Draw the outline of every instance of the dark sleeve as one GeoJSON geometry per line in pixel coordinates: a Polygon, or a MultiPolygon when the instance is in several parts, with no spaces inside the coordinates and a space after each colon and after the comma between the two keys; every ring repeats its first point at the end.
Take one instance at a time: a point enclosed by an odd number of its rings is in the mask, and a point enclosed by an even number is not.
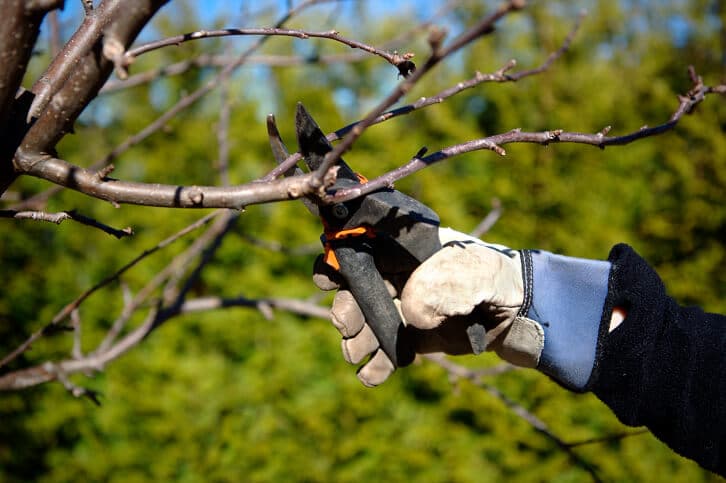
{"type": "Polygon", "coordinates": [[[705,468],[726,476],[726,316],[708,313],[696,307],[682,307],[666,295],[663,283],[651,267],[627,245],[616,245],[609,256],[612,266],[594,368],[588,386],[610,408],[625,425],[648,427],[652,433],[678,453],[696,461],[705,468]],[[619,327],[608,333],[610,315],[615,305],[627,309],[627,317],[619,327]]]}

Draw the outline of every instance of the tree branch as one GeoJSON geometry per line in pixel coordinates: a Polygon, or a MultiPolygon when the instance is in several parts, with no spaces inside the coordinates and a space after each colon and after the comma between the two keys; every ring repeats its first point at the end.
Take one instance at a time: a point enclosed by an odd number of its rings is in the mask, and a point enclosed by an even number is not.
{"type": "Polygon", "coordinates": [[[30,90],[36,95],[27,114],[26,122],[30,123],[32,118],[38,118],[50,101],[53,95],[61,89],[73,72],[77,70],[83,58],[89,54],[94,46],[99,40],[104,30],[114,17],[118,17],[119,12],[124,5],[123,0],[107,0],[102,2],[93,15],[86,15],[82,24],[40,77],[30,90]]]}
{"type": "Polygon", "coordinates": [[[0,70],[0,137],[0,194],[4,193],[17,177],[12,162],[13,153],[16,148],[16,138],[21,130],[13,125],[19,122],[17,113],[16,96],[18,92],[39,34],[41,24],[46,13],[59,7],[63,4],[62,0],[32,3],[22,1],[2,2],[2,14],[0,21],[0,54],[3,66],[0,70]]]}
{"type": "Polygon", "coordinates": [[[488,232],[500,218],[502,213],[502,209],[500,199],[494,198],[491,203],[492,205],[492,209],[470,233],[470,235],[479,238],[488,232]]]}
{"type": "Polygon", "coordinates": [[[276,308],[299,315],[327,319],[330,317],[330,309],[316,304],[296,299],[278,298],[250,299],[242,296],[233,298],[225,298],[213,296],[207,296],[186,301],[179,307],[179,313],[184,314],[193,312],[213,310],[234,307],[246,307],[255,308],[261,311],[266,318],[270,318],[269,308],[276,308]]]}
{"type": "MultiPolygon", "coordinates": [[[[131,316],[145,304],[148,304],[149,297],[166,281],[166,286],[159,300],[155,302],[154,306],[165,303],[171,303],[177,295],[176,284],[191,263],[218,235],[229,223],[231,217],[239,216],[238,213],[226,212],[221,210],[211,214],[216,218],[213,224],[202,234],[195,239],[188,248],[173,258],[167,266],[159,272],[134,296],[125,291],[124,296],[124,305],[120,315],[113,323],[105,338],[94,351],[94,353],[101,353],[106,351],[113,345],[131,316]]],[[[210,216],[197,221],[210,220],[210,216]]]]}
{"type": "Polygon", "coordinates": [[[92,401],[96,406],[100,406],[101,404],[99,399],[100,393],[96,391],[76,385],[69,380],[66,373],[63,368],[50,362],[46,362],[43,366],[43,370],[49,375],[60,382],[68,392],[77,398],[85,397],[92,401]]]}
{"type": "Polygon", "coordinates": [[[692,112],[696,105],[703,101],[707,95],[713,93],[726,94],[726,84],[714,87],[706,86],[691,67],[688,72],[694,84],[687,94],[679,96],[679,106],[666,123],[653,127],[644,127],[634,132],[619,136],[606,136],[611,131],[609,126],[597,133],[590,134],[558,130],[539,132],[526,132],[516,129],[500,134],[451,146],[424,157],[414,157],[406,164],[366,183],[352,188],[338,190],[334,195],[326,195],[324,201],[334,203],[349,200],[391,185],[396,181],[435,163],[466,153],[478,150],[491,150],[502,156],[506,155],[506,151],[500,146],[513,143],[532,143],[546,145],[553,143],[570,143],[591,145],[603,149],[607,146],[618,146],[625,145],[644,138],[662,134],[673,129],[684,115],[692,112]]]}
{"type": "Polygon", "coordinates": [[[286,36],[301,39],[319,38],[332,40],[343,44],[351,48],[359,49],[382,58],[396,67],[413,57],[413,53],[400,55],[396,53],[392,54],[364,43],[341,36],[339,32],[334,30],[319,32],[277,28],[246,28],[240,29],[230,28],[217,30],[201,30],[147,43],[126,52],[123,57],[123,65],[130,65],[135,59],[144,54],[167,46],[178,45],[184,42],[205,38],[236,36],[286,36]]]}
{"type": "MultiPolygon", "coordinates": [[[[329,318],[329,308],[293,299],[275,298],[254,300],[241,297],[230,299],[224,299],[217,297],[205,297],[191,300],[180,305],[174,310],[162,314],[157,307],[152,308],[143,323],[116,343],[105,348],[80,358],[64,360],[56,363],[48,362],[27,368],[0,375],[0,391],[19,390],[55,380],[67,381],[67,375],[80,372],[99,371],[107,364],[122,355],[140,342],[163,322],[176,315],[205,310],[232,307],[248,307],[258,309],[269,316],[269,308],[276,308],[301,315],[311,317],[329,318]]],[[[77,397],[88,395],[81,391],[68,389],[77,397]]]]}
{"type": "Polygon", "coordinates": [[[133,235],[133,230],[129,227],[119,230],[99,222],[93,218],[87,217],[79,213],[74,210],[55,213],[48,213],[39,211],[0,210],[0,217],[19,219],[28,219],[59,224],[66,220],[70,219],[91,227],[97,228],[119,239],[128,236],[133,235]]]}
{"type": "Polygon", "coordinates": [[[40,25],[48,12],[62,6],[63,0],[56,0],[33,5],[31,2],[18,1],[12,2],[2,2],[2,16],[0,20],[0,39],[7,39],[0,43],[0,57],[3,61],[3,67],[0,71],[0,132],[5,133],[11,105],[20,86],[40,30],[40,25]]]}
{"type": "Polygon", "coordinates": [[[229,154],[230,150],[229,133],[229,128],[231,112],[231,104],[230,87],[229,82],[225,80],[220,87],[220,99],[221,103],[219,113],[219,119],[216,127],[217,135],[217,142],[218,154],[216,162],[216,168],[219,174],[220,184],[227,187],[231,184],[229,176],[229,154]]]}
{"type": "MultiPolygon", "coordinates": [[[[214,67],[224,67],[232,62],[238,57],[229,55],[201,54],[195,58],[181,61],[158,68],[130,75],[124,80],[111,80],[102,87],[98,94],[109,94],[148,83],[160,78],[182,74],[193,68],[214,67]]],[[[371,57],[366,52],[354,52],[352,53],[323,55],[312,57],[308,57],[300,55],[259,55],[249,56],[245,63],[247,65],[262,65],[270,67],[290,67],[308,65],[328,65],[342,63],[350,63],[360,62],[371,57]]]]}
{"type": "Polygon", "coordinates": [[[205,186],[180,186],[121,181],[103,176],[103,174],[76,166],[63,160],[49,156],[20,156],[16,158],[22,172],[80,192],[93,197],[109,201],[116,204],[131,204],[162,207],[189,208],[222,208],[241,209],[248,205],[294,199],[310,194],[322,194],[321,190],[331,185],[334,181],[334,173],[320,183],[315,173],[263,183],[255,182],[229,187],[205,186]]]}
{"type": "MultiPolygon", "coordinates": [[[[271,37],[263,36],[233,61],[227,65],[215,76],[206,83],[180,100],[160,116],[136,134],[130,137],[115,148],[103,158],[92,165],[89,169],[101,169],[128,149],[144,140],[163,127],[183,110],[190,106],[217,87],[239,67],[244,64],[251,55],[263,45],[271,37]]],[[[304,10],[316,4],[323,3],[328,0],[307,0],[286,12],[276,24],[274,28],[279,28],[290,19],[304,10]]]]}
{"type": "Polygon", "coordinates": [[[325,156],[324,160],[316,171],[318,177],[321,181],[328,171],[354,143],[373,122],[404,95],[411,90],[416,83],[442,60],[478,38],[492,32],[496,22],[511,12],[523,8],[525,2],[521,0],[512,0],[503,4],[494,12],[486,17],[473,27],[463,33],[455,39],[446,48],[440,45],[442,39],[439,35],[430,37],[432,52],[422,67],[418,68],[397,85],[391,93],[361,121],[345,135],[339,144],[325,156]]]}
{"type": "MultiPolygon", "coordinates": [[[[0,390],[20,389],[55,380],[60,380],[68,374],[103,370],[104,365],[131,349],[162,324],[172,318],[187,312],[234,306],[253,307],[259,310],[267,317],[271,317],[271,311],[273,307],[298,313],[303,315],[328,317],[329,311],[313,304],[287,299],[266,299],[254,301],[243,297],[228,299],[209,297],[185,302],[187,292],[219,246],[222,238],[239,214],[232,212],[218,211],[200,220],[148,250],[84,293],[58,313],[46,327],[34,334],[11,354],[0,362],[1,367],[14,359],[52,327],[76,313],[79,305],[93,293],[117,279],[126,271],[147,256],[217,217],[216,221],[205,234],[198,238],[188,250],[176,257],[174,261],[133,298],[127,297],[121,314],[97,349],[79,358],[80,350],[75,350],[73,359],[52,363],[48,362],[29,368],[19,370],[0,376],[0,390]],[[203,251],[201,259],[181,288],[155,302],[144,323],[117,341],[125,323],[162,281],[175,272],[185,270],[190,260],[203,251]],[[223,212],[226,216],[218,217],[223,212]]],[[[78,331],[79,322],[74,322],[74,328],[78,331]]]]}
{"type": "Polygon", "coordinates": [[[125,272],[150,255],[162,249],[191,232],[203,226],[222,212],[216,211],[200,219],[171,236],[160,242],[153,247],[146,250],[115,272],[84,292],[55,315],[52,320],[41,329],[32,334],[28,339],[0,361],[0,369],[15,359],[21,354],[30,348],[32,344],[50,330],[65,320],[92,294],[116,280],[125,272]]]}
{"type": "Polygon", "coordinates": [[[70,41],[32,88],[36,96],[28,110],[23,116],[37,117],[20,144],[25,153],[50,153],[58,141],[69,131],[77,118],[95,96],[112,71],[113,63],[102,55],[96,55],[102,48],[101,41],[111,39],[123,45],[129,45],[139,32],[167,0],[105,0],[88,16],[73,38],[79,42],[72,46],[70,41]],[[121,8],[124,14],[116,14],[121,8]],[[71,57],[66,61],[65,54],[71,57]]]}
{"type": "MultiPolygon", "coordinates": [[[[218,55],[202,54],[193,59],[181,61],[158,69],[153,69],[130,76],[126,79],[107,82],[99,93],[109,93],[147,83],[161,77],[180,74],[194,67],[223,67],[233,62],[236,57],[225,55],[218,55]]],[[[326,54],[310,56],[296,55],[261,55],[249,56],[245,64],[259,64],[274,67],[286,67],[304,65],[328,65],[338,63],[351,63],[358,62],[371,58],[366,51],[340,54],[326,54]]],[[[430,27],[433,21],[444,15],[448,10],[452,10],[458,2],[447,2],[444,6],[436,11],[429,20],[425,21],[392,39],[384,43],[379,50],[383,52],[387,52],[407,41],[416,33],[430,27]]]]}
{"type": "MultiPolygon", "coordinates": [[[[435,95],[418,99],[416,102],[382,113],[370,122],[369,127],[432,105],[442,103],[447,99],[463,91],[474,87],[486,82],[515,82],[529,76],[537,75],[545,71],[559,58],[566,53],[579,28],[585,13],[582,13],[572,30],[568,34],[565,40],[558,50],[550,54],[544,63],[535,68],[511,74],[508,73],[516,66],[516,61],[513,59],[493,73],[485,74],[477,71],[473,78],[463,81],[435,95]]],[[[299,153],[294,153],[262,178],[262,180],[269,180],[274,179],[282,175],[303,158],[299,153]]],[[[341,139],[355,128],[360,125],[362,121],[356,121],[326,136],[330,143],[341,139]]]]}

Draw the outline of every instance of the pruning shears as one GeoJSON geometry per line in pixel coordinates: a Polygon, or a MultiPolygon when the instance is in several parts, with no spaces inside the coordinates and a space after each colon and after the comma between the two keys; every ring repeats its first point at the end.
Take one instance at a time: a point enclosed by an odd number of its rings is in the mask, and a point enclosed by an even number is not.
{"type": "MultiPolygon", "coordinates": [[[[384,188],[341,203],[323,204],[308,198],[302,198],[310,212],[321,218],[324,228],[322,239],[325,249],[325,261],[339,272],[359,305],[381,348],[397,368],[411,363],[415,355],[413,348],[402,335],[406,329],[399,313],[385,285],[381,272],[388,273],[399,271],[409,273],[441,248],[439,237],[439,217],[432,209],[417,200],[391,188],[384,188]]],[[[299,147],[308,171],[316,170],[332,147],[324,134],[302,104],[298,102],[296,114],[296,129],[299,147]]],[[[359,185],[367,181],[340,159],[337,163],[337,178],[330,192],[359,185]]],[[[275,124],[274,116],[270,115],[267,120],[268,133],[274,157],[279,164],[289,156],[275,124]]],[[[286,172],[287,176],[303,173],[302,169],[296,167],[286,172]]]]}

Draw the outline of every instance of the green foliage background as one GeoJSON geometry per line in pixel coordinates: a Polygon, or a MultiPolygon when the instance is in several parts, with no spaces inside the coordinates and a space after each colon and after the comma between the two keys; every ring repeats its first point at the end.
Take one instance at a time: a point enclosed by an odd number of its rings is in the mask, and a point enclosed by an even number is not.
{"type": "MultiPolygon", "coordinates": [[[[363,388],[339,356],[338,336],[326,322],[279,312],[268,322],[257,311],[237,308],[176,318],[92,380],[81,375],[73,380],[102,392],[102,408],[72,397],[58,383],[0,395],[0,481],[433,481],[585,481],[590,477],[568,455],[485,390],[465,381],[451,384],[443,370],[427,362],[402,371],[377,390],[363,388]]],[[[603,151],[580,145],[508,145],[506,158],[484,151],[449,160],[399,182],[397,187],[435,208],[444,224],[469,232],[490,210],[493,197],[499,199],[505,211],[486,239],[516,247],[536,247],[575,256],[605,258],[613,243],[628,242],[654,265],[677,300],[722,313],[726,311],[726,196],[726,102],[712,96],[670,134],[603,151]]],[[[590,0],[586,2],[535,2],[525,11],[504,19],[496,32],[441,66],[406,99],[434,94],[478,72],[492,72],[514,57],[521,69],[537,66],[560,45],[582,6],[590,10],[570,52],[544,74],[512,84],[483,84],[446,102],[372,128],[346,158],[370,178],[400,164],[426,145],[430,150],[518,127],[532,131],[558,128],[594,133],[611,124],[615,135],[664,122],[677,106],[676,95],[690,88],[686,68],[691,63],[710,85],[726,81],[724,8],[718,1],[660,2],[590,0]]],[[[118,227],[133,225],[136,236],[119,241],[81,225],[3,221],[0,255],[4,284],[0,297],[0,352],[5,353],[50,319],[61,306],[138,254],[197,218],[200,213],[128,206],[118,209],[72,192],[52,198],[50,211],[74,208],[118,227]]],[[[301,99],[328,132],[359,118],[396,82],[396,71],[374,57],[352,65],[244,68],[232,79],[231,182],[244,183],[265,173],[273,164],[266,142],[264,114],[275,112],[284,137],[293,145],[293,104],[301,99]]],[[[283,254],[249,244],[247,235],[293,247],[317,242],[320,227],[299,202],[248,207],[205,274],[194,295],[316,297],[308,276],[314,255],[283,254]]],[[[114,176],[127,180],[214,185],[219,95],[212,94],[173,121],[168,128],[121,156],[114,176]]],[[[87,166],[154,119],[178,98],[206,81],[213,72],[203,69],[98,99],[73,134],[58,147],[63,157],[87,166]]],[[[570,394],[540,374],[522,369],[486,380],[548,424],[554,433],[570,443],[627,431],[594,396],[570,394]]],[[[712,481],[715,477],[675,454],[647,433],[576,448],[605,481],[712,481]]],[[[339,30],[344,35],[378,45],[435,10],[434,2],[401,2],[395,7],[355,2],[322,7],[291,22],[290,27],[339,30]]],[[[121,309],[121,288],[116,284],[83,304],[84,350],[93,349],[121,309]]],[[[192,42],[142,58],[133,71],[163,65],[203,52],[241,49],[247,39],[192,42]]],[[[155,23],[150,39],[203,27],[194,7],[173,2],[155,23]]],[[[316,55],[348,51],[331,42],[270,39],[263,53],[316,55]]],[[[170,247],[129,272],[123,279],[134,291],[192,241],[190,237],[170,247]]],[[[68,355],[72,336],[63,333],[43,340],[11,368],[68,355]]],[[[441,20],[454,33],[491,9],[495,2],[467,2],[441,20]]],[[[425,59],[427,48],[423,37],[396,47],[425,59]]],[[[473,368],[496,365],[495,355],[458,359],[473,368]]],[[[13,189],[26,195],[46,188],[40,181],[22,180],[13,189]]],[[[216,25],[237,27],[234,7],[216,25]]]]}

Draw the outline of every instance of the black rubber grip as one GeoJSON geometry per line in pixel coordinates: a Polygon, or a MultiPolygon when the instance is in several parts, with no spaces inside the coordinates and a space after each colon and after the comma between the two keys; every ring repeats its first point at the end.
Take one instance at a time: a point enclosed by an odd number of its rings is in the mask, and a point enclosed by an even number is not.
{"type": "Polygon", "coordinates": [[[373,254],[363,247],[359,246],[342,245],[333,248],[340,267],[339,271],[346,281],[349,289],[360,307],[365,317],[366,321],[373,331],[381,348],[393,363],[396,368],[410,364],[413,360],[415,355],[413,347],[408,343],[406,338],[402,337],[405,327],[398,311],[375,264],[373,254]]]}

